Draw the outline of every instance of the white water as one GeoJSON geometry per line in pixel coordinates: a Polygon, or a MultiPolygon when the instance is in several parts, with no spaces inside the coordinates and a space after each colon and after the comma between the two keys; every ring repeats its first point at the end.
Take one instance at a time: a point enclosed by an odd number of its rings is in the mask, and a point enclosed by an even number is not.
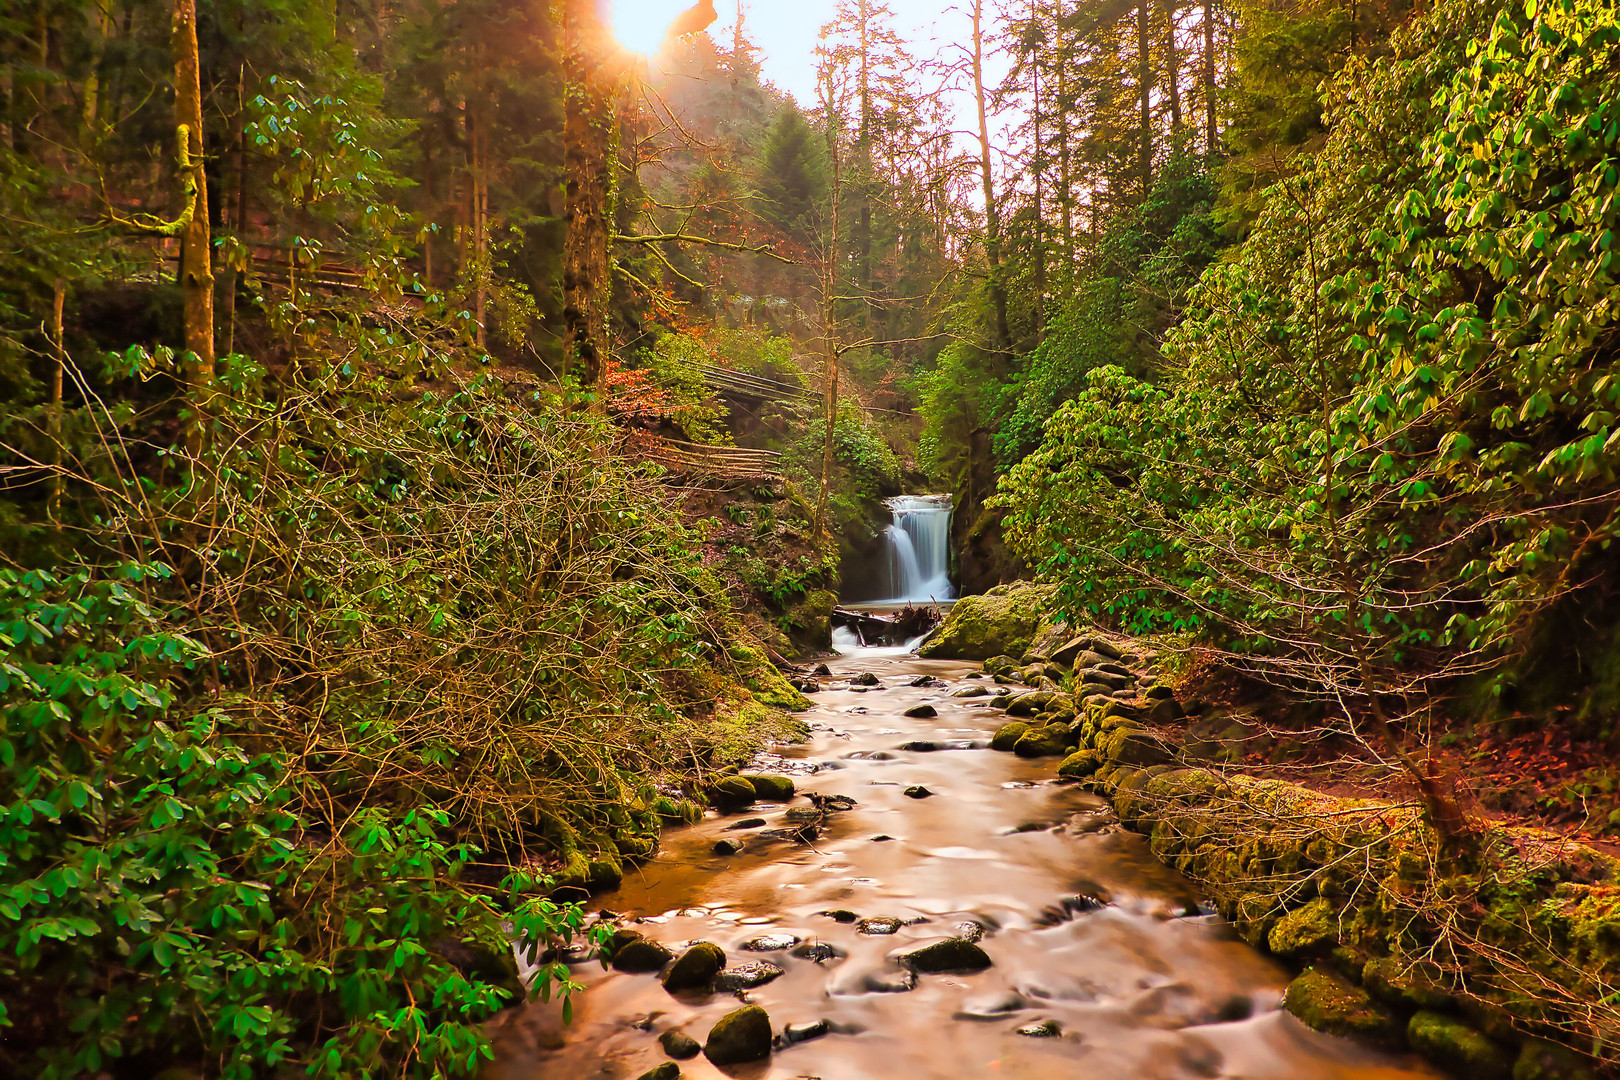
{"type": "Polygon", "coordinates": [[[894,522],[886,528],[891,587],[894,593],[890,601],[906,603],[931,603],[954,598],[954,592],[948,578],[951,501],[950,496],[902,496],[887,500],[886,504],[893,514],[894,522]]]}
{"type": "Polygon", "coordinates": [[[895,658],[910,656],[928,635],[920,635],[900,645],[892,646],[865,646],[856,632],[846,627],[835,627],[832,632],[832,643],[834,652],[841,657],[895,658]]]}

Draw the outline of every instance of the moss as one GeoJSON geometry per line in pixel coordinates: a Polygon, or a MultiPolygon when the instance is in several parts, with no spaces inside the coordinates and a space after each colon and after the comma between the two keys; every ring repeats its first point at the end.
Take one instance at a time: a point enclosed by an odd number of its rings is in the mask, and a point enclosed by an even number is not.
{"type": "Polygon", "coordinates": [[[1318,954],[1336,943],[1338,930],[1337,911],[1326,899],[1318,898],[1280,917],[1269,932],[1268,943],[1272,952],[1280,956],[1294,958],[1318,954]]]}
{"type": "Polygon", "coordinates": [[[1143,728],[1131,727],[1118,727],[1104,733],[1101,739],[1101,748],[1106,758],[1124,765],[1133,766],[1148,766],[1169,763],[1171,755],[1169,746],[1159,737],[1143,728]]]}
{"type": "Polygon", "coordinates": [[[1065,757],[1058,767],[1057,772],[1058,776],[1078,779],[1088,777],[1095,773],[1102,764],[1103,760],[1102,755],[1094,749],[1083,749],[1065,757]]]}
{"type": "Polygon", "coordinates": [[[1397,1050],[1405,1043],[1402,1026],[1392,1012],[1372,999],[1365,991],[1327,970],[1312,967],[1290,983],[1284,997],[1284,1008],[1312,1029],[1329,1034],[1357,1039],[1385,1049],[1397,1050]]]}
{"type": "Polygon", "coordinates": [[[739,778],[750,784],[758,798],[774,802],[787,802],[795,797],[795,784],[792,778],[779,775],[755,774],[745,774],[739,778]]]}
{"type": "Polygon", "coordinates": [[[662,981],[666,989],[673,993],[682,990],[705,988],[725,966],[726,958],[722,948],[712,943],[699,941],[695,943],[684,952],[665,973],[662,981]]]}
{"type": "Polygon", "coordinates": [[[1483,1034],[1456,1018],[1424,1009],[1412,1015],[1407,1028],[1407,1037],[1411,1047],[1431,1062],[1453,1074],[1475,1080],[1507,1080],[1510,1074],[1509,1061],[1503,1050],[1483,1034]]]}
{"type": "Polygon", "coordinates": [[[920,649],[920,655],[930,658],[982,660],[996,656],[1022,656],[1036,636],[1045,610],[1055,592],[1055,586],[1016,581],[1009,585],[999,586],[980,596],[964,597],[956,602],[942,626],[920,649]]]}
{"type": "Polygon", "coordinates": [[[994,750],[1005,752],[1011,752],[1018,741],[1030,728],[1029,724],[1019,721],[1015,721],[1004,725],[996,731],[991,740],[990,747],[994,750]]]}
{"type": "Polygon", "coordinates": [[[1013,748],[1014,753],[1021,757],[1030,758],[1062,755],[1065,749],[1065,731],[1062,727],[1049,726],[1040,728],[1029,728],[1016,741],[1013,748]]]}
{"type": "Polygon", "coordinates": [[[714,783],[709,792],[710,798],[717,808],[724,810],[740,809],[752,804],[758,796],[753,785],[748,780],[738,776],[723,777],[714,783]]]}
{"type": "Polygon", "coordinates": [[[1596,1080],[1596,1073],[1583,1058],[1568,1048],[1540,1040],[1528,1040],[1523,1044],[1512,1070],[1512,1080],[1596,1080]]]}
{"type": "Polygon", "coordinates": [[[1361,970],[1361,983],[1374,997],[1390,1005],[1431,1010],[1445,1009],[1453,1005],[1453,997],[1442,987],[1439,970],[1431,964],[1419,963],[1408,964],[1392,957],[1380,957],[1368,961],[1361,970]]]}

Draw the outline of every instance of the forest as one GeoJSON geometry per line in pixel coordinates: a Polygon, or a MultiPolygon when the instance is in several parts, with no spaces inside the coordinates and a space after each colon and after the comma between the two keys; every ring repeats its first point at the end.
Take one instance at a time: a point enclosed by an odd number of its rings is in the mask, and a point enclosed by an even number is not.
{"type": "MultiPolygon", "coordinates": [[[[1179,695],[1266,731],[1227,764],[1413,807],[1439,882],[1502,857],[1498,827],[1533,828],[1584,846],[1544,874],[1586,937],[1536,936],[1586,974],[1515,986],[1501,1026],[1578,1052],[1579,1063],[1513,1078],[1596,1077],[1620,1061],[1620,872],[1620,653],[1620,11],[1604,0],[960,0],[949,46],[923,52],[884,0],[829,1],[814,52],[814,100],[798,100],[767,77],[746,2],[696,5],[646,58],[615,42],[605,5],[579,0],[10,0],[0,15],[0,1074],[29,1078],[474,1077],[493,1057],[490,1021],[524,999],[571,1004],[583,990],[575,954],[608,956],[625,941],[590,906],[659,850],[660,834],[724,809],[725,779],[809,733],[814,677],[850,600],[880,595],[888,498],[948,493],[953,584],[967,598],[1039,582],[1042,622],[1149,643],[1179,695]]],[[[1075,693],[1082,674],[1036,664],[1031,687],[1075,693]]]]}

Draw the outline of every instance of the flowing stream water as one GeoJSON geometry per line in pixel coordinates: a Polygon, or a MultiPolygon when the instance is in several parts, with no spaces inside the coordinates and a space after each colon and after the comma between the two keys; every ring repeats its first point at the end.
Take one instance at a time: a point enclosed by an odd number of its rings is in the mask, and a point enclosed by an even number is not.
{"type": "Polygon", "coordinates": [[[1119,828],[1106,801],[1053,779],[1053,764],[989,751],[985,740],[1002,719],[979,700],[953,697],[971,668],[882,650],[857,649],[840,655],[808,715],[812,740],[780,750],[761,770],[793,774],[801,793],[789,806],[764,805],[667,832],[659,854],[593,903],[675,950],[697,939],[721,945],[731,967],[763,959],[785,970],[775,981],[741,993],[667,993],[654,975],[617,973],[590,961],[573,969],[588,989],[576,999],[574,1023],[563,1026],[556,1004],[534,1004],[502,1014],[488,1080],[635,1078],[666,1059],[656,1037],[677,1027],[702,1042],[716,1021],[746,1000],[768,1009],[774,1030],[827,1020],[830,1033],[777,1050],[768,1061],[719,1069],[700,1056],[679,1064],[684,1078],[756,1080],[940,1080],[962,1078],[1165,1080],[1220,1077],[1250,1080],[1440,1080],[1416,1058],[1390,1056],[1312,1032],[1278,1010],[1290,972],[1243,943],[1218,917],[1204,912],[1194,887],[1150,856],[1144,838],[1119,828]],[[992,967],[977,974],[909,976],[890,956],[905,947],[956,934],[967,922],[979,923],[992,967]],[[804,792],[854,799],[810,845],[765,838],[765,832],[810,804],[804,792]],[[771,935],[833,946],[838,956],[817,962],[778,947],[752,952],[743,947],[771,935]],[[850,924],[821,913],[834,910],[896,920],[898,927],[850,924]],[[870,670],[885,686],[862,692],[846,679],[870,670]],[[723,837],[744,842],[740,855],[716,855],[713,846],[723,837]],[[905,709],[932,704],[937,718],[906,719],[905,709]],[[943,681],[929,688],[908,685],[921,674],[943,681]],[[925,786],[931,797],[907,797],[912,785],[925,786]]]}
{"type": "Polygon", "coordinates": [[[952,509],[950,496],[929,495],[925,496],[902,496],[887,500],[885,504],[893,514],[893,521],[885,530],[891,585],[894,594],[888,601],[904,603],[931,603],[954,598],[954,592],[948,577],[949,534],[952,509]]]}

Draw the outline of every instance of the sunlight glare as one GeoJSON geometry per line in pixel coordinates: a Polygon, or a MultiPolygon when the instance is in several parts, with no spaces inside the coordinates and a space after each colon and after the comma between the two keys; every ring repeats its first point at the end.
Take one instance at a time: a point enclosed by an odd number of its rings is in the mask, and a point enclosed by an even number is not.
{"type": "Polygon", "coordinates": [[[612,0],[611,19],[612,29],[616,39],[626,49],[646,57],[652,57],[660,51],[666,30],[680,13],[691,6],[691,0],[612,0]]]}

